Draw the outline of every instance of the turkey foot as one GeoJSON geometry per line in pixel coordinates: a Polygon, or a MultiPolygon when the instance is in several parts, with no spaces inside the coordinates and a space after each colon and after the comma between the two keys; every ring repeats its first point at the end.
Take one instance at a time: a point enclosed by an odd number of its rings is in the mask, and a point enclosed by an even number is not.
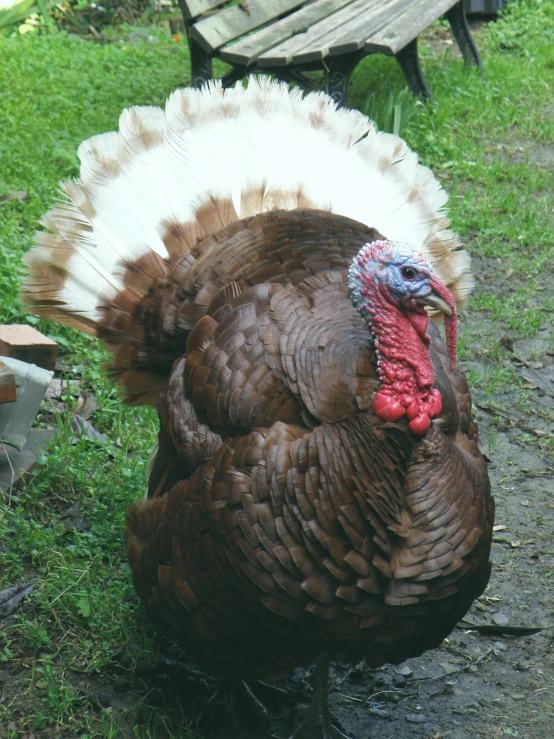
{"type": "Polygon", "coordinates": [[[237,702],[250,716],[257,723],[264,725],[270,725],[270,715],[266,707],[257,697],[250,686],[244,681],[238,681],[232,683],[232,688],[237,702]]]}
{"type": "Polygon", "coordinates": [[[329,680],[329,666],[330,660],[327,654],[321,654],[317,660],[315,670],[315,682],[312,700],[305,712],[301,724],[289,739],[350,739],[331,724],[328,700],[329,680]]]}
{"type": "Polygon", "coordinates": [[[233,693],[238,707],[243,711],[248,714],[250,718],[259,723],[268,724],[273,711],[280,711],[284,706],[289,707],[297,705],[298,700],[310,702],[312,691],[311,686],[306,685],[307,690],[299,689],[293,690],[284,688],[258,680],[250,683],[243,681],[228,681],[228,687],[233,693]]]}
{"type": "Polygon", "coordinates": [[[290,707],[296,705],[299,698],[309,701],[311,697],[311,689],[308,697],[307,691],[298,689],[293,691],[287,688],[280,687],[263,681],[258,680],[250,684],[250,688],[257,698],[262,701],[264,705],[268,710],[273,711],[280,710],[285,706],[290,707]]]}
{"type": "Polygon", "coordinates": [[[0,620],[7,618],[16,612],[21,602],[25,596],[31,593],[35,585],[35,581],[33,581],[20,585],[6,588],[0,592],[0,620]]]}

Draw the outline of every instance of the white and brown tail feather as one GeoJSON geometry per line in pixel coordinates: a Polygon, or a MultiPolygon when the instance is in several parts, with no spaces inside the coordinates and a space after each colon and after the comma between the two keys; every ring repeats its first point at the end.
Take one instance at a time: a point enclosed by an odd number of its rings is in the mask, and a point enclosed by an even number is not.
{"type": "Polygon", "coordinates": [[[34,247],[25,258],[29,273],[23,287],[23,297],[35,312],[106,339],[115,354],[114,367],[132,402],[154,402],[168,368],[153,371],[146,360],[137,364],[145,334],[137,318],[141,300],[157,279],[163,279],[175,259],[186,265],[187,254],[198,256],[203,238],[240,219],[276,209],[314,208],[343,215],[375,228],[391,240],[406,243],[426,254],[456,298],[462,300],[471,287],[468,255],[460,247],[443,210],[448,196],[428,169],[419,164],[416,156],[399,137],[377,132],[372,122],[355,110],[338,110],[332,100],[322,93],[303,94],[273,80],[250,78],[248,86],[225,90],[216,81],[201,90],[185,89],[174,92],[167,102],[165,111],[154,107],[134,107],[121,113],[119,131],[92,137],[79,146],[80,179],[61,184],[64,200],[45,216],[34,247]]]}

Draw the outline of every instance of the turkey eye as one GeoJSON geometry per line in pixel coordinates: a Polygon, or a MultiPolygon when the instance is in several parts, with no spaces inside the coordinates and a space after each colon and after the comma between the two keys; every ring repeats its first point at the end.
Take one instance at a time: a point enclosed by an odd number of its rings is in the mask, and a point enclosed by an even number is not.
{"type": "Polygon", "coordinates": [[[401,274],[403,278],[410,281],[415,279],[416,275],[415,271],[411,268],[407,267],[405,267],[401,269],[401,274]]]}

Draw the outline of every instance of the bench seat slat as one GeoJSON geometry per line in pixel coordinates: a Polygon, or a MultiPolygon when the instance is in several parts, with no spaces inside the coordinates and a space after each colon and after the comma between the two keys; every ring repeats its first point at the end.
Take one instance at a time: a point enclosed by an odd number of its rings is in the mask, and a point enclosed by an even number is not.
{"type": "Polygon", "coordinates": [[[298,7],[303,4],[303,0],[250,0],[249,4],[247,0],[243,3],[226,8],[215,14],[199,21],[191,27],[190,34],[207,53],[212,53],[233,40],[298,7]]]}
{"type": "Polygon", "coordinates": [[[259,56],[257,61],[260,66],[270,66],[274,67],[290,65],[297,56],[302,53],[312,53],[314,61],[322,59],[325,54],[318,53],[320,40],[326,38],[335,32],[341,27],[353,19],[358,18],[360,14],[380,4],[381,0],[355,0],[346,6],[312,26],[304,33],[296,35],[273,48],[269,51],[259,56]]]}
{"type": "Polygon", "coordinates": [[[232,64],[238,64],[246,66],[256,61],[261,54],[286,41],[300,35],[304,35],[310,28],[320,21],[325,19],[348,5],[352,4],[354,0],[317,0],[301,8],[252,35],[238,41],[220,50],[219,55],[222,60],[232,64]]]}
{"type": "MultiPolygon", "coordinates": [[[[334,56],[359,51],[363,47],[365,42],[370,35],[384,28],[393,20],[403,15],[406,11],[416,0],[387,0],[381,2],[356,18],[341,26],[336,32],[321,40],[323,46],[328,54],[334,56]]],[[[292,58],[294,63],[301,63],[306,58],[304,53],[292,58]]]]}
{"type": "Polygon", "coordinates": [[[364,51],[368,53],[382,53],[388,55],[395,55],[425,30],[438,18],[455,5],[458,0],[437,0],[430,4],[428,0],[419,0],[401,16],[381,30],[369,37],[364,45],[364,51]]]}
{"type": "Polygon", "coordinates": [[[195,18],[204,13],[229,1],[227,0],[179,0],[179,6],[185,21],[195,18]]]}

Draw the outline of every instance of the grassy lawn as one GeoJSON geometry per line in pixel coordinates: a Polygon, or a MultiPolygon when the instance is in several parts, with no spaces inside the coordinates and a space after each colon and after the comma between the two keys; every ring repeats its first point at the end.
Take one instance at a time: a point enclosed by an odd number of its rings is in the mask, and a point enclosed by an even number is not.
{"type": "MultiPolygon", "coordinates": [[[[85,439],[72,444],[69,422],[60,416],[56,440],[24,489],[0,499],[0,589],[35,580],[34,590],[13,619],[0,629],[0,737],[106,737],[201,736],[192,720],[163,705],[153,712],[140,711],[146,691],[105,708],[90,698],[89,682],[109,682],[132,673],[136,660],[156,660],[157,643],[132,587],[122,541],[125,508],[144,491],[146,462],[156,437],[157,419],[152,409],[125,409],[103,370],[103,351],[96,341],[26,315],[18,300],[21,255],[30,247],[38,219],[55,201],[58,181],[78,173],[77,145],[90,135],[115,128],[121,109],[132,104],[162,104],[170,91],[191,81],[187,46],[173,42],[166,28],[151,28],[155,41],[96,44],[62,33],[0,39],[0,194],[26,190],[27,199],[0,202],[0,323],[29,322],[59,342],[66,375],[93,389],[99,405],[92,419],[95,428],[115,443],[111,446],[85,439]],[[68,530],[61,520],[64,511],[78,501],[80,524],[68,530]]],[[[449,190],[452,223],[475,257],[477,288],[462,321],[459,356],[480,399],[499,411],[494,420],[500,423],[506,406],[529,412],[533,389],[507,356],[506,344],[546,335],[554,352],[552,267],[554,203],[554,0],[514,3],[509,14],[477,31],[487,79],[466,69],[444,40],[445,26],[436,23],[422,44],[423,65],[438,105],[433,109],[419,107],[402,134],[449,190]]],[[[394,59],[366,58],[352,80],[351,104],[361,108],[370,89],[383,98],[404,86],[394,59]]],[[[533,409],[533,429],[521,430],[522,444],[536,445],[546,454],[554,452],[552,403],[533,409]]],[[[494,424],[486,440],[491,450],[495,442],[494,424]]]]}

